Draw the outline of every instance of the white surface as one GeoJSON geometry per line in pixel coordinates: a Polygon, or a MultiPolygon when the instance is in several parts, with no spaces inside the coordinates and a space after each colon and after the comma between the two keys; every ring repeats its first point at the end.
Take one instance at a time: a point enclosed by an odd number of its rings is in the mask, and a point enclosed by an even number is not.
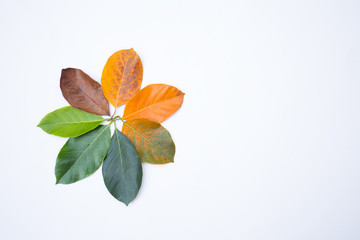
{"type": "Polygon", "coordinates": [[[1,139],[0,206],[0,239],[180,239],[348,239],[360,239],[360,174],[360,114],[359,110],[360,70],[360,1],[193,1],[0,1],[0,54],[2,129],[1,139]],[[54,167],[57,154],[66,139],[48,135],[35,126],[45,114],[57,108],[67,105],[61,94],[59,83],[61,69],[67,67],[79,67],[99,82],[106,59],[115,51],[132,47],[140,54],[144,67],[144,86],[153,83],[172,84],[187,93],[181,110],[163,124],[170,131],[177,146],[175,163],[162,166],[144,165],[143,185],[137,199],[127,207],[113,198],[105,188],[100,171],[77,184],[55,186],[54,167]]]}

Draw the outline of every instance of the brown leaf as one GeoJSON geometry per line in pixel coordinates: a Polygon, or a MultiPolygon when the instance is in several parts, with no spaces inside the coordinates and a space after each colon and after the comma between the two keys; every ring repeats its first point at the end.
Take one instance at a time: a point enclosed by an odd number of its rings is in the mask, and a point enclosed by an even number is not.
{"type": "Polygon", "coordinates": [[[94,80],[82,71],[83,70],[72,68],[62,69],[62,72],[60,82],[60,87],[62,91],[64,98],[68,101],[70,105],[79,109],[92,113],[100,115],[110,115],[109,108],[109,104],[107,100],[104,96],[102,89],[99,83],[94,80]]]}
{"type": "Polygon", "coordinates": [[[153,121],[159,123],[163,122],[165,120],[178,110],[181,106],[184,98],[184,93],[175,87],[169,85],[161,84],[152,84],[147,86],[141,90],[126,104],[123,117],[125,120],[129,120],[137,118],[145,118],[153,121]]]}
{"type": "Polygon", "coordinates": [[[124,104],[132,98],[139,90],[142,82],[143,70],[142,63],[139,57],[136,52],[132,48],[127,50],[121,50],[115,53],[109,58],[104,67],[102,75],[101,82],[105,96],[109,101],[115,108],[124,104]]]}

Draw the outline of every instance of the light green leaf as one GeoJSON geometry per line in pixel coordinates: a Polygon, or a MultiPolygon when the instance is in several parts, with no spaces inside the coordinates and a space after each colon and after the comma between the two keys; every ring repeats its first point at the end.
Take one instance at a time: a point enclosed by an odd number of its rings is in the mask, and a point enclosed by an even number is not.
{"type": "Polygon", "coordinates": [[[106,126],[102,125],[95,129],[81,136],[74,138],[70,138],[59,152],[56,162],[55,172],[57,183],[68,184],[73,183],[87,177],[96,171],[101,165],[110,147],[110,137],[111,135],[109,125],[106,126]]]}
{"type": "Polygon", "coordinates": [[[142,168],[141,163],[135,148],[126,136],[118,130],[116,128],[112,137],[109,151],[104,161],[102,169],[103,176],[105,184],[109,192],[118,200],[128,205],[136,196],[140,188],[142,180],[142,168]]]}
{"type": "Polygon", "coordinates": [[[101,122],[105,120],[101,116],[97,115],[69,106],[67,106],[56,110],[48,114],[42,119],[38,125],[38,127],[42,128],[47,133],[62,137],[76,137],[81,135],[97,127],[101,122]]]}

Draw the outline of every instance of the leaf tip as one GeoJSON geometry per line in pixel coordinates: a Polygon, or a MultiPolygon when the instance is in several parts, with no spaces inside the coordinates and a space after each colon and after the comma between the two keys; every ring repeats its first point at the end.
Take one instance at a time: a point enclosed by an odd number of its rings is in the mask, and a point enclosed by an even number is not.
{"type": "Polygon", "coordinates": [[[56,185],[61,184],[61,178],[57,178],[55,184],[56,185]]]}
{"type": "Polygon", "coordinates": [[[44,126],[41,122],[35,126],[40,128],[47,133],[49,132],[45,131],[47,130],[43,128],[44,126]]]}
{"type": "Polygon", "coordinates": [[[132,202],[133,198],[132,200],[124,199],[117,199],[123,203],[128,207],[128,205],[132,202]]]}

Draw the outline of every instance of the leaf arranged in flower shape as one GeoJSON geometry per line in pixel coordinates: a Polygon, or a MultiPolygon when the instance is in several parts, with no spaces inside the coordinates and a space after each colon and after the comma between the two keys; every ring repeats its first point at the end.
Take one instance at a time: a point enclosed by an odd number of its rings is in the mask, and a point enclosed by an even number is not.
{"type": "Polygon", "coordinates": [[[102,125],[95,129],[81,136],[74,138],[70,138],[59,152],[56,162],[55,172],[56,178],[56,183],[68,184],[73,183],[87,177],[96,171],[101,165],[110,147],[110,137],[111,135],[109,125],[106,126],[102,125]]]}
{"type": "Polygon", "coordinates": [[[95,128],[102,122],[105,120],[101,116],[86,112],[82,110],[69,106],[67,106],[56,110],[48,114],[42,119],[38,125],[38,127],[42,128],[47,133],[62,137],[76,137],[81,135],[95,128]]]}
{"type": "Polygon", "coordinates": [[[181,106],[183,101],[184,93],[175,87],[163,84],[152,84],[147,86],[141,90],[126,104],[123,117],[125,120],[129,120],[139,118],[144,118],[160,123],[165,120],[178,110],[181,106]]]}
{"type": "Polygon", "coordinates": [[[94,80],[82,71],[83,70],[72,68],[68,68],[62,70],[60,82],[60,87],[62,91],[63,96],[69,103],[72,106],[91,113],[101,115],[110,115],[109,108],[109,103],[105,97],[102,89],[99,83],[94,80]]]}
{"type": "Polygon", "coordinates": [[[107,61],[104,67],[101,79],[102,88],[105,96],[108,100],[115,108],[120,106],[124,104],[130,100],[139,90],[142,82],[143,72],[142,62],[136,52],[132,48],[127,50],[121,50],[113,54],[107,61]]]}
{"type": "Polygon", "coordinates": [[[116,129],[112,137],[109,151],[104,161],[102,169],[103,176],[105,184],[109,192],[118,200],[128,205],[136,196],[140,188],[142,180],[142,168],[140,160],[136,151],[134,147],[127,137],[123,133],[116,129]]]}
{"type": "Polygon", "coordinates": [[[145,119],[133,119],[126,122],[123,126],[122,132],[126,135],[135,147],[138,154],[142,162],[145,162],[155,164],[163,164],[171,162],[174,162],[175,149],[175,145],[172,139],[170,134],[161,124],[145,119]]]}

